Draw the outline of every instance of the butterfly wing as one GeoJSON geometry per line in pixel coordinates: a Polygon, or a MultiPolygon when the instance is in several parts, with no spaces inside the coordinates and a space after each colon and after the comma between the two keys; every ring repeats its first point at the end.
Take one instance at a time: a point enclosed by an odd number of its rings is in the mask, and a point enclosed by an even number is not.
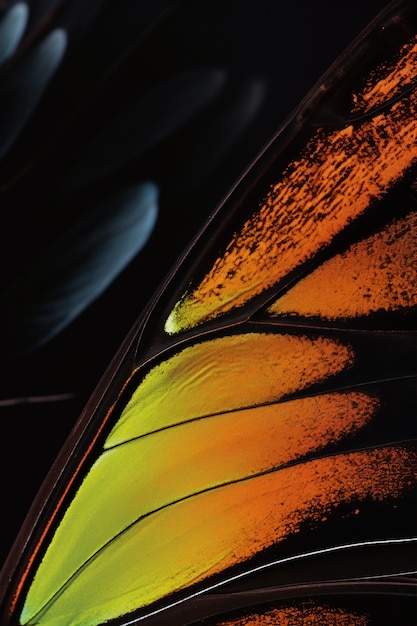
{"type": "MultiPolygon", "coordinates": [[[[218,624],[270,623],[286,619],[301,625],[314,618],[324,623],[363,623],[364,608],[354,601],[359,591],[371,596],[384,588],[374,581],[396,579],[402,595],[409,596],[410,581],[400,577],[410,572],[415,520],[415,354],[416,262],[417,67],[416,12],[412,2],[404,2],[385,13],[381,21],[319,85],[244,182],[237,188],[197,240],[171,283],[165,287],[127,341],[85,413],[54,474],[55,485],[13,575],[6,609],[21,625],[128,623],[162,618],[171,623],[188,623],[214,613],[246,606],[244,613],[215,619],[218,624]],[[334,572],[334,556],[344,571],[334,572]]],[[[364,603],[375,621],[379,614],[371,599],[364,603]]]]}

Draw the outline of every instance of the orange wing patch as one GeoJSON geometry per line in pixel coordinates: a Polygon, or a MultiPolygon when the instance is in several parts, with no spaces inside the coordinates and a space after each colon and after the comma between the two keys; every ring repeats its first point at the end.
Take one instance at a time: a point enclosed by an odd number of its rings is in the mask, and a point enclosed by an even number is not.
{"type": "Polygon", "coordinates": [[[404,173],[411,165],[417,162],[417,95],[415,91],[392,106],[390,110],[363,122],[356,129],[351,125],[333,132],[319,130],[307,146],[304,153],[286,169],[280,182],[274,185],[258,211],[233,238],[222,257],[218,258],[199,286],[192,292],[185,295],[175,306],[166,323],[165,330],[171,334],[190,328],[242,305],[275,284],[330,243],[345,226],[364,212],[374,200],[382,196],[404,173]]]}
{"type": "Polygon", "coordinates": [[[294,606],[282,607],[248,614],[243,617],[233,619],[219,622],[215,626],[276,626],[278,625],[287,626],[366,626],[370,624],[368,616],[366,615],[340,608],[335,608],[314,602],[310,601],[294,606]]]}
{"type": "Polygon", "coordinates": [[[405,218],[389,224],[384,230],[369,238],[354,245],[344,253],[333,257],[299,282],[269,308],[269,313],[274,316],[291,315],[310,317],[319,317],[330,320],[351,318],[369,315],[377,311],[392,311],[417,305],[417,214],[411,214],[405,218]]]}
{"type": "Polygon", "coordinates": [[[365,113],[376,107],[383,105],[386,101],[400,94],[403,89],[410,85],[411,81],[416,79],[417,75],[417,36],[411,40],[411,41],[402,48],[399,61],[397,63],[385,64],[380,65],[370,76],[366,82],[362,90],[353,94],[353,112],[358,113],[365,113]]]}

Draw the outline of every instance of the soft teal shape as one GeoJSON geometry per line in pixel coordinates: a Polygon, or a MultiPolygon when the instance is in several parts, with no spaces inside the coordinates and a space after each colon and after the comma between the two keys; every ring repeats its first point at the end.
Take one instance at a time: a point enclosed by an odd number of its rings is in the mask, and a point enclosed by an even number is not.
{"type": "Polygon", "coordinates": [[[152,182],[147,182],[131,186],[100,202],[69,231],[58,240],[29,271],[24,280],[13,286],[13,293],[9,293],[6,302],[19,343],[19,350],[25,352],[46,343],[65,328],[70,323],[105,290],[148,241],[156,222],[158,210],[158,189],[152,182]]]}
{"type": "Polygon", "coordinates": [[[19,45],[27,24],[29,12],[27,4],[22,2],[19,2],[11,7],[0,22],[0,64],[3,63],[13,55],[19,45]]]}
{"type": "Polygon", "coordinates": [[[2,110],[0,121],[0,157],[4,156],[13,145],[41,99],[46,88],[61,62],[67,46],[67,36],[65,31],[61,29],[55,29],[43,40],[41,44],[21,60],[4,78],[0,86],[0,99],[2,110]]]}

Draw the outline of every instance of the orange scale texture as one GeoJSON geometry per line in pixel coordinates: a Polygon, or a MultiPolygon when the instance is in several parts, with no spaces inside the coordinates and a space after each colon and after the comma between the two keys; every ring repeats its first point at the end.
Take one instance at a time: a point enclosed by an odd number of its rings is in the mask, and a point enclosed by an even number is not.
{"type": "Polygon", "coordinates": [[[369,76],[361,90],[353,94],[353,111],[356,113],[362,113],[367,112],[376,107],[382,105],[390,99],[398,95],[403,89],[409,85],[413,77],[417,77],[417,37],[414,37],[411,41],[402,48],[398,62],[382,64],[369,76]]]}
{"type": "Polygon", "coordinates": [[[343,318],[347,319],[362,316],[367,316],[378,311],[387,312],[417,306],[417,216],[414,212],[403,219],[395,221],[373,236],[350,247],[347,251],[332,258],[299,282],[269,308],[269,312],[274,316],[285,315],[294,315],[308,317],[319,317],[331,320],[343,318]]]}
{"type": "Polygon", "coordinates": [[[296,607],[286,607],[257,612],[235,619],[218,622],[215,626],[323,626],[366,626],[369,622],[368,617],[353,611],[349,611],[341,608],[335,608],[320,604],[311,601],[303,603],[296,607]]]}
{"type": "Polygon", "coordinates": [[[319,129],[310,141],[298,160],[293,161],[283,173],[279,182],[273,185],[268,195],[261,203],[261,207],[233,238],[222,256],[217,259],[200,284],[177,303],[167,320],[165,330],[171,334],[190,328],[242,305],[277,283],[298,266],[310,259],[330,243],[337,234],[353,220],[360,216],[376,198],[381,197],[417,160],[417,94],[415,90],[397,102],[388,110],[354,127],[350,125],[340,130],[332,131],[319,129]]]}

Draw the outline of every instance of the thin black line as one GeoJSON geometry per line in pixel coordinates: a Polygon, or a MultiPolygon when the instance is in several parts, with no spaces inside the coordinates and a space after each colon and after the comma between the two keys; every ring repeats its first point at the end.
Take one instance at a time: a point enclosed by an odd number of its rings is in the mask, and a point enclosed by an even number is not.
{"type": "Polygon", "coordinates": [[[122,442],[103,448],[103,452],[110,451],[125,445],[144,438],[167,430],[184,426],[191,423],[226,415],[247,411],[256,410],[263,407],[284,405],[284,404],[298,400],[303,400],[338,393],[344,393],[365,387],[387,383],[410,380],[414,380],[414,375],[403,376],[372,380],[339,387],[334,387],[310,393],[306,389],[305,393],[297,392],[291,395],[286,395],[279,399],[260,403],[255,405],[247,405],[239,407],[197,416],[167,425],[130,438],[122,442]]]}

